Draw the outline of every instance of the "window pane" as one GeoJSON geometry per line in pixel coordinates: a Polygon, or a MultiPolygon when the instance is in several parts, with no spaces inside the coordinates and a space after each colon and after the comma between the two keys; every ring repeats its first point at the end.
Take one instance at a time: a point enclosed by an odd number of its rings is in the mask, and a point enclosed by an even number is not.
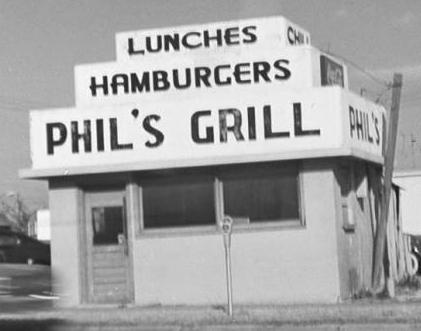
{"type": "Polygon", "coordinates": [[[93,241],[94,245],[113,244],[118,244],[118,235],[123,233],[123,210],[122,206],[117,206],[113,207],[98,207],[92,208],[93,237],[93,241]]]}
{"type": "Polygon", "coordinates": [[[298,172],[286,174],[276,173],[272,172],[265,175],[255,176],[249,174],[242,176],[237,176],[223,180],[224,196],[224,213],[233,217],[248,218],[251,222],[266,221],[272,221],[299,219],[298,184],[298,172]]]}
{"type": "Polygon", "coordinates": [[[188,179],[175,182],[168,182],[158,181],[154,183],[143,185],[142,188],[144,219],[144,228],[150,228],[191,226],[215,224],[214,198],[213,183],[210,179],[206,180],[197,180],[188,179]]]}

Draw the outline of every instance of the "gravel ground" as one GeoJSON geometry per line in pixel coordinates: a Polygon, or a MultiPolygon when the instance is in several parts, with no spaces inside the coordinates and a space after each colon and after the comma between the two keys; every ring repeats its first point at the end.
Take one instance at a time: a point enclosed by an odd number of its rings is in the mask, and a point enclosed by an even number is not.
{"type": "Polygon", "coordinates": [[[261,330],[373,330],[421,330],[421,291],[414,288],[404,288],[397,291],[397,297],[393,299],[381,299],[367,298],[339,304],[275,305],[258,306],[234,305],[234,317],[228,317],[223,306],[161,306],[145,307],[87,306],[75,309],[58,309],[53,306],[53,300],[40,300],[28,295],[47,292],[50,288],[49,268],[41,266],[25,266],[3,265],[0,269],[1,273],[0,290],[3,285],[3,291],[0,295],[0,330],[58,330],[62,331],[73,330],[261,330]]]}
{"type": "Polygon", "coordinates": [[[421,324],[421,302],[399,302],[388,300],[377,302],[357,302],[332,305],[251,306],[235,306],[233,318],[228,317],[222,308],[187,306],[142,308],[138,307],[125,308],[109,307],[87,307],[75,309],[68,309],[30,310],[18,313],[6,313],[0,314],[0,326],[2,321],[59,321],[83,325],[104,325],[133,326],[140,325],[169,326],[183,326],[232,325],[300,325],[341,324],[376,324],[380,323],[393,324],[421,324]]]}

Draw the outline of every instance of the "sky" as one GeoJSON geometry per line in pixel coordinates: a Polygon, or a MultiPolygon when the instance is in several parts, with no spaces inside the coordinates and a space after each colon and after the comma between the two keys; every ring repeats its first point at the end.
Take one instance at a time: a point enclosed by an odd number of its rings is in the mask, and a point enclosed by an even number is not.
{"type": "Polygon", "coordinates": [[[415,0],[242,0],[149,0],[0,0],[0,198],[13,192],[19,193],[25,203],[34,208],[48,207],[48,194],[46,181],[22,180],[18,178],[18,170],[31,167],[29,144],[29,110],[38,109],[74,106],[74,86],[73,69],[76,64],[115,61],[115,33],[148,28],[194,24],[277,15],[282,15],[310,32],[313,45],[323,50],[328,50],[346,61],[350,74],[350,85],[353,90],[390,107],[391,91],[387,88],[395,71],[403,74],[403,86],[401,102],[397,154],[395,169],[421,169],[421,113],[418,106],[421,100],[421,1],[415,0]]]}

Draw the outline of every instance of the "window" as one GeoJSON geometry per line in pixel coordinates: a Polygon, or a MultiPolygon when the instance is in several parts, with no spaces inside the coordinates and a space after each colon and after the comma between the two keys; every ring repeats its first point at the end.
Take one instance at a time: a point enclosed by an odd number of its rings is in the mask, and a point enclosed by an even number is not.
{"type": "Polygon", "coordinates": [[[299,219],[299,202],[298,179],[298,169],[283,173],[279,171],[268,171],[262,174],[255,175],[249,172],[222,179],[223,189],[224,213],[242,222],[268,222],[299,219]]]}
{"type": "Polygon", "coordinates": [[[158,179],[142,185],[143,209],[143,224],[145,229],[153,228],[174,227],[181,227],[207,225],[215,225],[214,185],[211,178],[194,178],[187,176],[181,176],[178,180],[164,179],[158,179]]]}
{"type": "Polygon", "coordinates": [[[281,163],[263,164],[229,165],[225,166],[177,170],[169,172],[158,172],[150,175],[140,180],[142,221],[140,228],[145,230],[194,228],[199,229],[208,226],[215,228],[223,215],[232,216],[236,224],[245,224],[245,228],[250,224],[276,223],[281,224],[300,224],[301,216],[299,168],[297,163],[281,163]]]}
{"type": "Polygon", "coordinates": [[[123,234],[123,206],[112,206],[110,207],[96,207],[92,208],[93,243],[94,245],[119,244],[119,235],[123,234]]]}

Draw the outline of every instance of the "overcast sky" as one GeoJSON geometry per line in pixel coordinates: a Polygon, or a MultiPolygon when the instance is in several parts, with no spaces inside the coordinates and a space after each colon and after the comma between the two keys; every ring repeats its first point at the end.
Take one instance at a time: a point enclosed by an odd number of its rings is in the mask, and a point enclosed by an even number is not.
{"type": "Polygon", "coordinates": [[[399,131],[397,168],[421,168],[421,116],[418,105],[421,101],[421,1],[369,0],[254,0],[235,1],[225,0],[153,0],[148,1],[134,0],[0,0],[0,193],[18,191],[29,204],[39,207],[47,205],[47,191],[45,182],[18,180],[18,169],[30,167],[28,111],[32,109],[74,106],[74,91],[73,68],[75,64],[111,61],[115,60],[115,33],[121,31],[275,15],[282,15],[306,29],[311,35],[313,45],[343,57],[348,61],[352,88],[358,92],[363,88],[367,97],[378,100],[390,107],[390,94],[385,85],[392,80],[393,71],[403,72],[404,82],[399,131]]]}

